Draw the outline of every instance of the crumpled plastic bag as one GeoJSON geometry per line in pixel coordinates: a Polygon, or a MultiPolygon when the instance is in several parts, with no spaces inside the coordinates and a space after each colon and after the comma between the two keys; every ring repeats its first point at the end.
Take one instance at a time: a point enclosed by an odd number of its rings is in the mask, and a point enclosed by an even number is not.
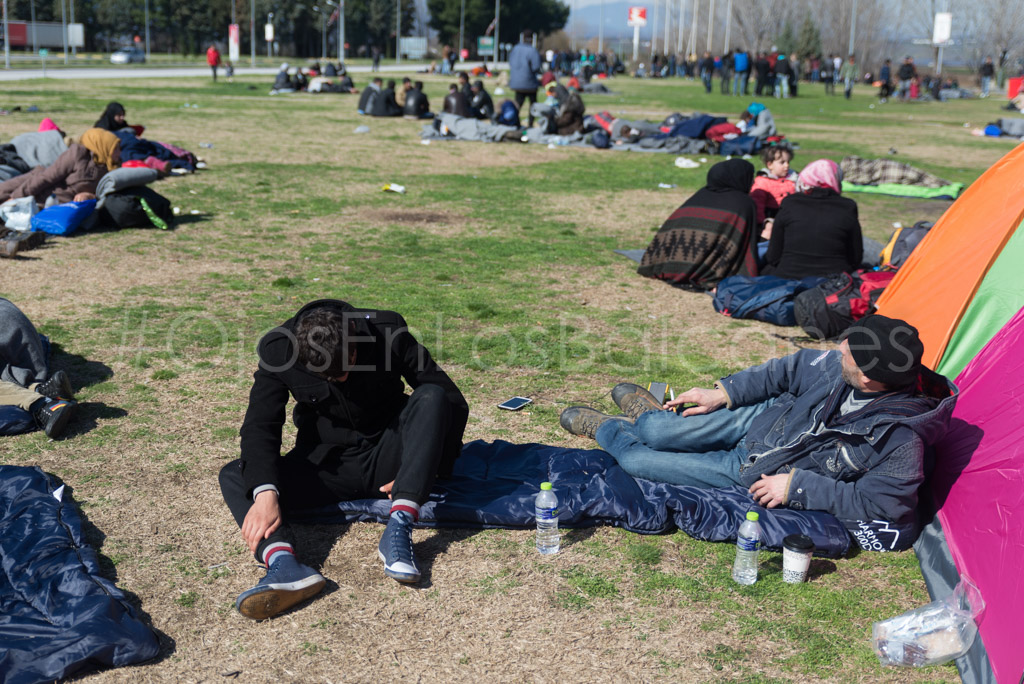
{"type": "Polygon", "coordinates": [[[30,196],[8,200],[0,205],[0,219],[10,230],[26,231],[31,230],[31,218],[40,211],[34,197],[30,196]]]}
{"type": "Polygon", "coordinates": [[[976,619],[984,609],[984,602],[976,586],[968,577],[963,576],[951,595],[894,617],[873,624],[872,639],[876,654],[883,666],[905,666],[922,667],[941,664],[965,655],[970,648],[977,634],[976,619]]]}

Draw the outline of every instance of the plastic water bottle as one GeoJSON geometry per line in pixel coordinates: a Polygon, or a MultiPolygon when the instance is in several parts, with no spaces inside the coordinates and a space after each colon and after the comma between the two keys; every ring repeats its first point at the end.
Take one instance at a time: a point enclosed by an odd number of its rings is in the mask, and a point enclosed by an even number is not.
{"type": "Polygon", "coordinates": [[[742,585],[752,585],[757,581],[758,571],[758,558],[761,536],[761,532],[758,522],[759,516],[757,512],[751,511],[746,514],[746,520],[740,525],[737,536],[737,550],[732,574],[733,580],[742,585]]]}
{"type": "Polygon", "coordinates": [[[535,513],[537,529],[536,544],[539,553],[546,555],[556,554],[560,547],[560,536],[558,528],[558,520],[559,514],[557,497],[552,490],[552,485],[549,481],[540,484],[540,489],[535,502],[535,513]]]}

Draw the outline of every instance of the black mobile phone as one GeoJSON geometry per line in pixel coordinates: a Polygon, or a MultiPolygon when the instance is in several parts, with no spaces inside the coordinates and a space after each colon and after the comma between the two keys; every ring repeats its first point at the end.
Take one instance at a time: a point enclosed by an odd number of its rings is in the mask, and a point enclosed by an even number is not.
{"type": "Polygon", "coordinates": [[[532,399],[524,397],[517,396],[498,404],[498,408],[513,411],[518,410],[531,403],[532,403],[532,399]]]}

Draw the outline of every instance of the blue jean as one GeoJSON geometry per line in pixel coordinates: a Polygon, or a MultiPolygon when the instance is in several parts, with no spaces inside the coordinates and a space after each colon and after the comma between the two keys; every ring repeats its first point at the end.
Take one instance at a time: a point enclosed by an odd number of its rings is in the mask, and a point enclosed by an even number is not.
{"type": "Polygon", "coordinates": [[[712,71],[706,70],[701,72],[701,79],[704,85],[705,89],[707,93],[711,93],[712,87],[712,71]]]}
{"type": "Polygon", "coordinates": [[[747,95],[750,71],[744,71],[742,72],[735,72],[732,87],[732,95],[736,96],[740,94],[747,95]],[[740,84],[742,84],[742,88],[741,90],[740,84]]]}
{"type": "Polygon", "coordinates": [[[987,97],[990,93],[990,89],[992,77],[981,77],[982,89],[982,96],[987,97]]]}
{"type": "Polygon", "coordinates": [[[618,421],[606,421],[596,432],[595,437],[599,445],[614,457],[621,467],[633,477],[681,485],[688,485],[706,488],[726,487],[740,484],[739,471],[749,452],[743,442],[753,420],[774,402],[769,400],[760,404],[728,410],[722,409],[703,415],[684,417],[672,411],[651,411],[641,415],[634,424],[618,421]]]}

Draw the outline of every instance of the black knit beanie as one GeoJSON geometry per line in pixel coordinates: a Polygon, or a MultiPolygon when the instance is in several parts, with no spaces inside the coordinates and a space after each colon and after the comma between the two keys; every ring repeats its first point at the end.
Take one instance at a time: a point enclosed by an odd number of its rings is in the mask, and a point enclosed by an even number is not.
{"type": "Polygon", "coordinates": [[[920,372],[923,346],[916,328],[902,320],[875,314],[864,317],[846,330],[845,338],[849,345],[852,357],[862,373],[870,379],[883,383],[890,387],[902,387],[915,383],[920,372]]]}

